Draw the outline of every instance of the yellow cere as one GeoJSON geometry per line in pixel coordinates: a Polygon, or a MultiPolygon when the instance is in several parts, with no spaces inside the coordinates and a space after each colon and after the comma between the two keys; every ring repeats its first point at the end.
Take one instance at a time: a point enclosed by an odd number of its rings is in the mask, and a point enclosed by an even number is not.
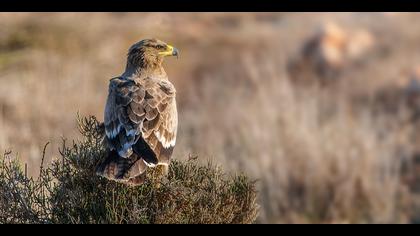
{"type": "Polygon", "coordinates": [[[171,56],[173,52],[173,46],[169,45],[167,45],[168,50],[163,52],[159,52],[160,55],[169,56],[171,56]]]}

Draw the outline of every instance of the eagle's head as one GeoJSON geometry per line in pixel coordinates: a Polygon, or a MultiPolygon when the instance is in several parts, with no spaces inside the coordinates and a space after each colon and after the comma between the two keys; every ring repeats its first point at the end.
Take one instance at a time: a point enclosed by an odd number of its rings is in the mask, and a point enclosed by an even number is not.
{"type": "Polygon", "coordinates": [[[164,42],[157,39],[143,39],[130,47],[128,52],[127,59],[127,67],[131,67],[131,68],[136,70],[149,69],[155,69],[160,67],[163,61],[164,57],[169,56],[178,56],[178,50],[172,46],[164,42]]]}

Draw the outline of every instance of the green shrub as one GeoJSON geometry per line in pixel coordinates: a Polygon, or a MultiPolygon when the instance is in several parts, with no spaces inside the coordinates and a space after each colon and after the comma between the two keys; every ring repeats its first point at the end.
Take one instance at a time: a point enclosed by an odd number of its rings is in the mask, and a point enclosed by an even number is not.
{"type": "Polygon", "coordinates": [[[256,220],[257,214],[256,193],[254,183],[245,176],[241,175],[230,176],[224,173],[221,168],[209,163],[205,165],[200,165],[195,157],[183,162],[176,160],[172,161],[167,177],[157,178],[153,170],[148,172],[148,178],[144,185],[137,187],[129,187],[103,178],[95,175],[94,168],[105,154],[102,142],[102,136],[97,121],[94,117],[79,119],[79,126],[84,139],[69,145],[63,139],[63,146],[60,151],[61,158],[45,168],[41,165],[40,176],[36,179],[27,177],[17,160],[12,158],[10,152],[6,152],[0,159],[0,223],[252,223],[256,220]]]}

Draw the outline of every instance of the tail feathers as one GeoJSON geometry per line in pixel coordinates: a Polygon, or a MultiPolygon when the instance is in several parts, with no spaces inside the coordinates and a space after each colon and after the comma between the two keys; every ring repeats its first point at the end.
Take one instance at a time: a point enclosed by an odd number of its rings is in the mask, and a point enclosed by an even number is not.
{"type": "Polygon", "coordinates": [[[135,177],[131,178],[128,179],[126,183],[127,185],[132,186],[137,186],[143,184],[145,182],[146,172],[143,173],[135,177]]]}
{"type": "Polygon", "coordinates": [[[110,151],[108,155],[103,162],[98,165],[96,169],[96,174],[98,175],[114,181],[123,182],[133,185],[138,184],[144,182],[144,178],[146,171],[147,166],[145,164],[136,154],[132,154],[129,158],[124,158],[120,157],[116,151],[110,151]]]}

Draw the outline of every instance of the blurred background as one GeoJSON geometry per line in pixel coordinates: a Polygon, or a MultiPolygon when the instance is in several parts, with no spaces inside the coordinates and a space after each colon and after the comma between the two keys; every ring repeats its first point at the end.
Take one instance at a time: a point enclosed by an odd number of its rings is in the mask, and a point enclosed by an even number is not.
{"type": "Polygon", "coordinates": [[[158,38],[180,49],[180,59],[166,58],[165,69],[178,91],[179,132],[174,157],[181,160],[195,154],[202,161],[211,160],[232,173],[242,172],[257,180],[260,207],[259,223],[420,223],[420,27],[416,26],[420,19],[420,14],[410,13],[0,13],[0,150],[13,150],[22,162],[28,164],[28,173],[37,177],[44,144],[51,142],[46,151],[49,162],[57,155],[63,137],[69,140],[80,138],[76,126],[77,111],[83,116],[94,115],[102,121],[109,79],[121,74],[125,68],[127,48],[143,38],[158,38]]]}

